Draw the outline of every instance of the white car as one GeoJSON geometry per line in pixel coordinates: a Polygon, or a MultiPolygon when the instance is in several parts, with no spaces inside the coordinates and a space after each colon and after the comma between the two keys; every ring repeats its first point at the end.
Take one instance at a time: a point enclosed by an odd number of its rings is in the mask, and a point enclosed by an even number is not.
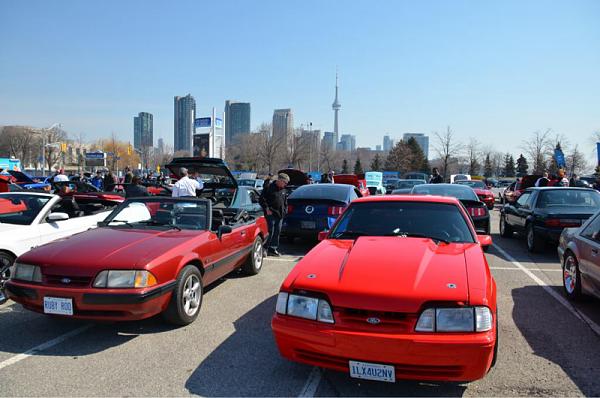
{"type": "Polygon", "coordinates": [[[98,221],[102,221],[110,213],[110,209],[100,205],[93,208],[85,207],[85,213],[82,209],[74,208],[70,198],[64,199],[57,195],[22,191],[14,192],[0,193],[0,281],[5,277],[9,267],[18,256],[37,246],[96,227],[98,221]]]}

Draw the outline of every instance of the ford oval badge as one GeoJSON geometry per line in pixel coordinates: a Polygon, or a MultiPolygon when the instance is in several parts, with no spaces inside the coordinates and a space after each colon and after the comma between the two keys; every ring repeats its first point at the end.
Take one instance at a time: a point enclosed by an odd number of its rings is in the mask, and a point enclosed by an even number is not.
{"type": "Polygon", "coordinates": [[[380,323],[382,321],[378,318],[374,317],[369,317],[371,318],[367,318],[367,322],[373,325],[376,325],[380,323]]]}
{"type": "Polygon", "coordinates": [[[308,214],[312,214],[314,211],[314,207],[309,205],[305,207],[305,212],[308,214]]]}
{"type": "Polygon", "coordinates": [[[457,287],[456,284],[450,283],[446,285],[448,286],[447,287],[451,289],[455,289],[457,287]]]}

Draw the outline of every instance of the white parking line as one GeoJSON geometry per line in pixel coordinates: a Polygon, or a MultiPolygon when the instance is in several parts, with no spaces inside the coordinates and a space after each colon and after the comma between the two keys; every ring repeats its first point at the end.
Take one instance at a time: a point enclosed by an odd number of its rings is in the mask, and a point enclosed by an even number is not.
{"type": "MultiPolygon", "coordinates": [[[[489,267],[490,270],[510,270],[521,271],[519,268],[515,267],[489,267]]],[[[541,269],[537,268],[539,269],[531,269],[531,271],[535,271],[552,272],[562,272],[562,270],[558,269],[548,269],[550,268],[541,269]]]]}
{"type": "Polygon", "coordinates": [[[549,294],[560,303],[575,316],[584,322],[591,328],[593,332],[600,336],[600,326],[584,314],[578,311],[567,299],[557,292],[545,282],[534,274],[531,270],[525,267],[521,264],[513,257],[498,245],[495,244],[492,246],[510,262],[526,274],[549,294]]]}
{"type": "Polygon", "coordinates": [[[88,324],[73,330],[32,348],[24,353],[16,355],[4,361],[0,362],[0,369],[7,367],[16,363],[31,356],[35,355],[56,345],[61,343],[68,339],[77,335],[87,330],[93,326],[92,324],[88,324]]]}
{"type": "Polygon", "coordinates": [[[305,384],[301,392],[297,397],[314,397],[321,379],[321,373],[318,367],[313,367],[305,384]]]}
{"type": "Polygon", "coordinates": [[[267,257],[266,259],[271,261],[288,262],[295,262],[299,261],[302,257],[296,257],[292,258],[286,257],[288,258],[276,257],[267,257]]]}

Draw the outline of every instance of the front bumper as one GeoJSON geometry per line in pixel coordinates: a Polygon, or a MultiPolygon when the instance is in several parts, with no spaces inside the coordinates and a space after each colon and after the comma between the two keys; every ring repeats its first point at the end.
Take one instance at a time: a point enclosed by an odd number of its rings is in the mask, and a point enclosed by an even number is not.
{"type": "Polygon", "coordinates": [[[395,366],[396,379],[451,381],[471,381],[483,378],[490,368],[494,353],[495,337],[495,329],[488,332],[464,334],[368,333],[344,329],[336,329],[335,325],[327,325],[276,314],[272,320],[272,327],[277,345],[282,356],[290,360],[349,373],[349,360],[354,360],[395,366]]]}
{"type": "Polygon", "coordinates": [[[69,298],[73,300],[73,315],[65,317],[81,319],[114,321],[137,320],[148,318],[163,312],[168,304],[171,297],[171,293],[175,286],[175,281],[145,289],[105,289],[83,288],[67,288],[34,284],[11,280],[5,286],[8,297],[29,310],[44,314],[44,297],[69,298]]]}

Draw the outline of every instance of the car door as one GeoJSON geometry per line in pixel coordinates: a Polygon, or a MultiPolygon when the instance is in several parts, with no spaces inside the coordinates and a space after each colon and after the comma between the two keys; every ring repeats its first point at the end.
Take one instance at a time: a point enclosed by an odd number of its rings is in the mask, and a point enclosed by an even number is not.
{"type": "Polygon", "coordinates": [[[109,212],[85,216],[75,217],[64,220],[51,222],[47,220],[47,216],[52,212],[50,211],[40,221],[38,225],[40,236],[40,244],[43,244],[87,230],[96,226],[98,221],[102,221],[109,212]]]}
{"type": "Polygon", "coordinates": [[[509,224],[515,228],[523,230],[527,218],[531,213],[531,208],[528,203],[531,193],[525,191],[513,205],[511,205],[512,210],[509,216],[509,224]]]}
{"type": "Polygon", "coordinates": [[[579,259],[578,257],[580,271],[586,279],[593,286],[593,290],[598,294],[600,294],[600,215],[597,215],[580,233],[575,235],[574,239],[579,251],[579,259]]]}

